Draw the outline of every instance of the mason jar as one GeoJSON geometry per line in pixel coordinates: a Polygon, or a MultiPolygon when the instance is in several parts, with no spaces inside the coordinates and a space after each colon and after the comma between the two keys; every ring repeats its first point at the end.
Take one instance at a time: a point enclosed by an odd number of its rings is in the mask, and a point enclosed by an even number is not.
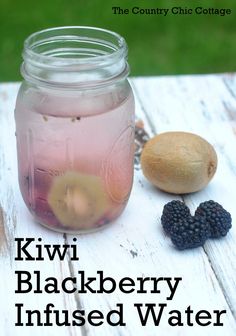
{"type": "Polygon", "coordinates": [[[15,112],[19,185],[25,203],[37,222],[55,231],[74,233],[97,229],[106,225],[119,216],[126,206],[132,186],[133,176],[134,142],[134,100],[131,88],[127,78],[129,71],[127,60],[127,46],[123,37],[111,31],[92,27],[58,27],[37,32],[28,37],[24,43],[23,60],[21,72],[24,79],[18,93],[15,112]]]}

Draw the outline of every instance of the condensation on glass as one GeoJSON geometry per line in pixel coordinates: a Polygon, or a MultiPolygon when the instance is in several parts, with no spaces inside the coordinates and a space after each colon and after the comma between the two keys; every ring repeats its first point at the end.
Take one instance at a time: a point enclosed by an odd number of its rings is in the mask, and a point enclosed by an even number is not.
{"type": "Polygon", "coordinates": [[[134,99],[127,77],[129,70],[127,62],[127,48],[125,40],[116,33],[102,29],[87,27],[64,27],[39,31],[25,40],[23,55],[24,60],[21,71],[24,78],[18,94],[15,111],[19,183],[21,192],[25,203],[37,222],[53,230],[64,232],[78,233],[97,229],[106,225],[118,217],[126,206],[132,186],[133,176],[134,136],[134,99]]]}

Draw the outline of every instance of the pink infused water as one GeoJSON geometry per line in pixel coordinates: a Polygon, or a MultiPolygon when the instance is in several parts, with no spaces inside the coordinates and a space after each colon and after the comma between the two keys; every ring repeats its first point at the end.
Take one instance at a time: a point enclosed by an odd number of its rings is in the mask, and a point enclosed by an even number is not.
{"type": "Polygon", "coordinates": [[[71,232],[92,230],[109,223],[120,215],[126,205],[132,187],[133,173],[134,139],[133,97],[132,92],[121,101],[119,96],[113,93],[105,92],[96,96],[92,96],[75,93],[70,95],[48,90],[36,91],[29,88],[24,95],[24,100],[19,92],[16,108],[16,114],[19,182],[22,195],[27,206],[38,222],[54,230],[71,232]]]}

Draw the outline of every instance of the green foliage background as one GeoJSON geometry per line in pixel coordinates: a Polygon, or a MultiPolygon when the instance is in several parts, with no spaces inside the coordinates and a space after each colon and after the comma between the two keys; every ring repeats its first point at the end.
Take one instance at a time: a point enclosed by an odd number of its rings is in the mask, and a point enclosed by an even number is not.
{"type": "Polygon", "coordinates": [[[38,1],[30,0],[0,0],[0,81],[12,81],[21,79],[19,69],[21,61],[21,53],[24,39],[31,33],[48,27],[70,25],[78,25],[97,26],[117,31],[126,38],[129,48],[129,62],[131,66],[131,75],[150,75],[229,72],[236,70],[236,0],[127,0],[42,0],[38,1]],[[174,6],[191,7],[199,6],[231,8],[233,13],[229,16],[171,15],[166,17],[151,15],[113,15],[111,6],[119,6],[130,9],[134,6],[145,8],[170,8],[174,6]]]}

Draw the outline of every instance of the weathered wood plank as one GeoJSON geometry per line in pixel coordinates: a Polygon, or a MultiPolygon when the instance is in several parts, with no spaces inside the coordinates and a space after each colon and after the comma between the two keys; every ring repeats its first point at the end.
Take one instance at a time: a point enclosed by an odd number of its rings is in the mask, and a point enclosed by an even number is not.
{"type": "Polygon", "coordinates": [[[140,78],[135,81],[135,86],[142,101],[145,110],[149,117],[151,122],[157,133],[172,130],[179,130],[193,132],[202,136],[215,146],[219,160],[219,164],[217,173],[210,185],[200,192],[188,196],[184,196],[184,200],[190,207],[194,211],[200,202],[210,199],[213,199],[221,203],[231,212],[233,220],[233,228],[228,235],[226,239],[208,241],[204,248],[209,260],[214,273],[218,280],[233,314],[236,315],[236,282],[235,278],[236,270],[236,255],[235,250],[231,247],[235,246],[236,240],[235,235],[236,231],[235,222],[236,214],[235,205],[236,193],[235,189],[236,175],[236,145],[235,122],[236,118],[235,75],[222,76],[213,75],[209,76],[197,76],[193,78],[192,76],[152,78],[146,79],[140,78]]]}
{"type": "MultiPolygon", "coordinates": [[[[172,197],[153,188],[144,178],[140,170],[136,170],[133,189],[129,203],[123,215],[106,230],[88,235],[77,236],[81,259],[78,263],[66,261],[62,263],[45,262],[36,264],[32,262],[15,262],[4,253],[1,257],[1,272],[10,276],[0,277],[0,297],[6,297],[5,287],[9,288],[7,292],[12,293],[5,309],[0,308],[0,313],[4,322],[0,324],[0,334],[7,335],[38,334],[56,335],[108,335],[148,335],[161,334],[189,335],[189,327],[171,329],[164,320],[160,327],[155,327],[150,323],[145,327],[141,327],[133,306],[134,302],[164,302],[167,291],[163,283],[160,287],[162,294],[123,294],[117,291],[113,294],[90,294],[54,296],[36,294],[18,298],[14,293],[15,286],[13,274],[15,269],[26,269],[32,272],[36,267],[42,272],[42,276],[56,276],[60,279],[66,276],[76,276],[78,270],[84,270],[87,276],[95,276],[97,270],[103,270],[105,276],[111,276],[117,280],[124,276],[135,278],[139,276],[168,277],[183,277],[173,301],[168,302],[168,309],[177,309],[184,311],[190,303],[193,310],[206,309],[228,309],[224,327],[191,328],[191,335],[222,335],[222,331],[229,336],[235,334],[235,321],[229,307],[233,311],[235,290],[234,274],[235,261],[232,249],[234,238],[233,231],[226,240],[210,242],[202,249],[181,253],[176,251],[161,230],[160,217],[163,207],[172,197]],[[30,307],[44,307],[47,302],[55,302],[58,309],[66,309],[70,311],[84,307],[87,312],[93,309],[100,309],[105,313],[115,307],[116,303],[123,302],[126,327],[115,328],[104,325],[100,327],[67,328],[26,328],[17,330],[11,325],[15,318],[13,304],[17,299],[22,300],[30,307]]],[[[209,134],[221,150],[221,166],[214,180],[207,189],[207,194],[198,193],[185,198],[192,210],[200,200],[211,197],[216,192],[214,199],[221,201],[222,193],[231,212],[232,202],[227,202],[233,195],[230,191],[225,194],[225,186],[232,186],[235,179],[231,180],[234,164],[231,159],[232,149],[225,148],[235,139],[233,135],[227,139],[218,139],[217,133],[223,129],[227,135],[232,133],[231,123],[224,113],[225,107],[219,112],[217,107],[221,101],[218,97],[223,89],[216,78],[194,77],[147,79],[140,78],[132,80],[137,96],[137,115],[144,120],[146,128],[150,134],[176,128],[197,132],[205,137],[209,134]],[[199,95],[204,97],[203,103],[199,103],[199,95]],[[198,95],[199,86],[204,87],[198,95]],[[228,159],[223,158],[226,152],[228,159]],[[232,166],[229,168],[229,158],[232,166]],[[188,99],[186,103],[186,91],[188,99]]],[[[14,236],[29,237],[42,237],[46,243],[55,243],[72,242],[73,236],[65,236],[51,232],[32,222],[31,218],[21,199],[16,180],[16,159],[14,141],[13,105],[18,86],[14,84],[0,85],[0,160],[2,168],[0,172],[0,203],[7,216],[4,216],[5,246],[9,246],[10,255],[14,256],[14,245],[12,241],[14,236]]],[[[235,106],[232,95],[225,100],[228,105],[235,106]]],[[[225,85],[220,77],[219,82],[225,85]]]]}

